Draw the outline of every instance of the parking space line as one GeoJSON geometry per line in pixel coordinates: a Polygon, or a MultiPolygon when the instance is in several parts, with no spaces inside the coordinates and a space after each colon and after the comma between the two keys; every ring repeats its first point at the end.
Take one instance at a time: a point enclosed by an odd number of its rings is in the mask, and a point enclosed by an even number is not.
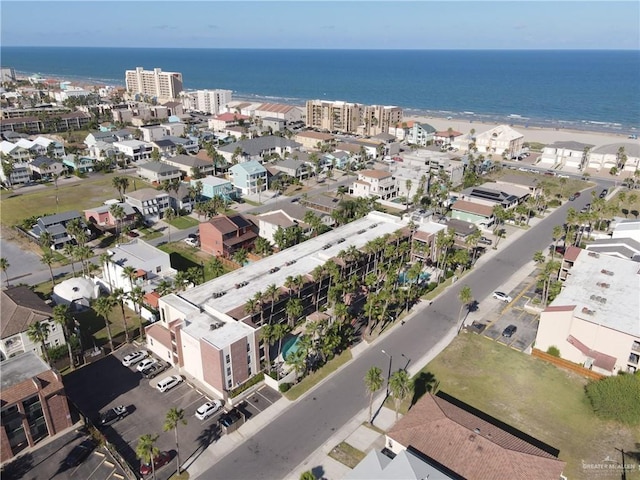
{"type": "Polygon", "coordinates": [[[501,314],[507,313],[506,312],[510,305],[520,299],[529,289],[536,281],[535,278],[533,281],[528,284],[525,288],[521,289],[521,290],[511,302],[502,310],[501,314]]]}

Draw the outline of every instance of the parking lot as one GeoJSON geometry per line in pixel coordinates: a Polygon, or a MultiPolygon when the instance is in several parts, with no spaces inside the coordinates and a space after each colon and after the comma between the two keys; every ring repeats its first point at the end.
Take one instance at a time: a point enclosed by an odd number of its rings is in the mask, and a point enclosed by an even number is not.
{"type": "MultiPolygon", "coordinates": [[[[217,422],[223,411],[218,412],[205,420],[195,418],[195,410],[204,403],[213,399],[207,397],[184,381],[169,391],[161,393],[155,387],[159,380],[169,375],[178,374],[175,369],[167,369],[152,380],[145,379],[136,369],[134,364],[130,368],[122,365],[122,358],[136,349],[134,345],[128,345],[102,360],[86,366],[68,375],[65,380],[68,395],[81,411],[96,422],[101,412],[118,405],[125,405],[130,412],[126,417],[103,429],[104,434],[136,472],[141,465],[134,452],[140,435],[149,434],[160,435],[155,445],[162,451],[168,451],[174,460],[176,455],[174,432],[163,432],[166,413],[173,407],[183,409],[186,425],[179,424],[180,457],[182,462],[198,451],[206,448],[218,439],[222,433],[217,422]]],[[[281,395],[264,385],[248,397],[239,407],[247,421],[259,414],[281,395]]],[[[175,460],[155,473],[159,480],[165,480],[175,472],[175,460]]]]}
{"type": "Polygon", "coordinates": [[[32,452],[21,455],[15,460],[4,467],[2,473],[2,480],[35,479],[108,480],[119,480],[126,478],[124,472],[113,459],[105,448],[95,448],[82,463],[76,466],[69,466],[65,464],[73,449],[88,437],[86,431],[71,430],[65,434],[51,441],[32,452]]]}
{"type": "Polygon", "coordinates": [[[538,325],[538,314],[530,309],[525,309],[525,305],[530,304],[532,299],[536,297],[535,291],[536,285],[535,271],[513,289],[506,293],[512,297],[512,301],[508,303],[495,299],[487,300],[492,302],[492,307],[488,314],[484,316],[482,322],[478,322],[471,330],[481,333],[487,337],[521,351],[527,350],[535,341],[538,325]],[[518,330],[510,337],[503,336],[503,331],[510,325],[514,325],[518,330]]]}

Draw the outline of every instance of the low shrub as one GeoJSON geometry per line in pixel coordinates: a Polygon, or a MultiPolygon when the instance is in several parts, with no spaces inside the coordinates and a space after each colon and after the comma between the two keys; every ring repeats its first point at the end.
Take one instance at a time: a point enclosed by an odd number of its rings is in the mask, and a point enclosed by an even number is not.
{"type": "Polygon", "coordinates": [[[555,357],[560,358],[560,352],[557,346],[550,346],[547,350],[547,352],[546,353],[555,357]]]}
{"type": "Polygon", "coordinates": [[[638,400],[640,397],[640,372],[635,374],[621,374],[589,383],[585,388],[586,395],[590,402],[595,414],[603,418],[620,422],[629,425],[636,425],[640,424],[640,403],[638,400]]]}
{"type": "Polygon", "coordinates": [[[251,387],[264,380],[264,374],[265,373],[261,372],[250,379],[246,382],[235,389],[231,390],[229,393],[230,398],[234,398],[251,387]]]}
{"type": "Polygon", "coordinates": [[[292,386],[291,383],[283,383],[279,385],[279,391],[282,393],[284,393],[288,391],[291,387],[292,386]]]}

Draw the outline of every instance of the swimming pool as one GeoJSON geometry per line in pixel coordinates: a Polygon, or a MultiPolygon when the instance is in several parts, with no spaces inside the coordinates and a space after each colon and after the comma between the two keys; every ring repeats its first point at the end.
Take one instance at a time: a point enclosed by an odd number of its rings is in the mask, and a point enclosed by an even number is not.
{"type": "Polygon", "coordinates": [[[285,361],[291,353],[295,353],[298,349],[299,336],[294,336],[287,339],[284,343],[282,349],[282,356],[285,361]]]}
{"type": "MultiPolygon", "coordinates": [[[[404,285],[402,284],[408,283],[407,275],[406,271],[402,271],[398,276],[398,278],[399,284],[404,285]]],[[[419,283],[423,283],[428,281],[430,277],[430,273],[426,272],[421,272],[419,275],[419,283]]]]}

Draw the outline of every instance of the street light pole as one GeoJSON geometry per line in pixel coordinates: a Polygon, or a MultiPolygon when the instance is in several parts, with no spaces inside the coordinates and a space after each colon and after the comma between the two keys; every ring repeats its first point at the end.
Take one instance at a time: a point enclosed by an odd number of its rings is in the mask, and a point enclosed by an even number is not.
{"type": "Polygon", "coordinates": [[[389,384],[391,372],[392,364],[392,356],[388,354],[385,350],[381,350],[381,352],[389,358],[389,363],[387,376],[386,381],[386,387],[387,397],[389,393],[389,384]]]}

